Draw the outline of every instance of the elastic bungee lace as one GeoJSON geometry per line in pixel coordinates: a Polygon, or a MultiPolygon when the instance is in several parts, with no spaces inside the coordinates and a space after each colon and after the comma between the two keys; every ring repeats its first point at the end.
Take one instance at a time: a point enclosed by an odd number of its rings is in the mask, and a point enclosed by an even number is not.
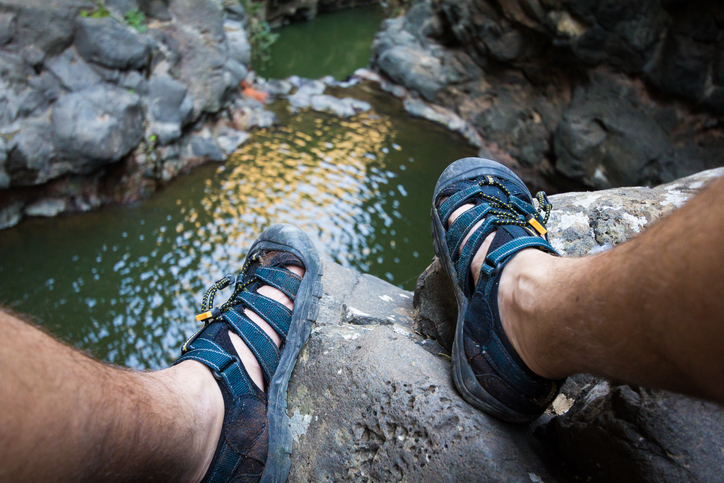
{"type": "MultiPolygon", "coordinates": [[[[508,225],[515,225],[523,227],[530,225],[529,219],[525,218],[526,213],[522,213],[523,219],[521,219],[521,209],[509,202],[504,202],[494,196],[480,192],[479,196],[486,201],[491,207],[490,213],[496,215],[497,219],[492,220],[492,224],[497,226],[508,225]]],[[[552,209],[552,205],[549,200],[545,192],[541,191],[536,194],[535,200],[538,202],[538,206],[532,214],[544,227],[547,223],[552,209]]],[[[501,189],[505,194],[509,201],[512,197],[512,193],[502,184],[489,177],[477,182],[481,186],[492,186],[501,189]]]]}
{"type": "Polygon", "coordinates": [[[256,276],[252,276],[248,281],[241,283],[251,262],[259,260],[259,254],[258,252],[246,260],[239,274],[235,276],[229,275],[217,281],[205,291],[202,300],[202,312],[211,311],[214,309],[213,304],[214,299],[218,291],[232,285],[234,286],[234,290],[230,297],[218,309],[219,315],[235,305],[239,294],[256,281],[258,280],[256,276]]]}

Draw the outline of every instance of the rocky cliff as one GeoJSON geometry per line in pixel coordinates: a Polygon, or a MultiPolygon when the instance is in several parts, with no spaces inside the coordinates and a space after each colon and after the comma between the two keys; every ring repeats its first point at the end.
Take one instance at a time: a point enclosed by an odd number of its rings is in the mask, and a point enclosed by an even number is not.
{"type": "MultiPolygon", "coordinates": [[[[717,481],[724,461],[721,445],[724,440],[724,411],[720,406],[668,393],[618,384],[584,375],[569,378],[563,393],[538,421],[523,427],[500,422],[473,409],[457,393],[452,384],[449,354],[455,318],[453,295],[435,261],[421,277],[414,295],[375,278],[325,262],[324,294],[318,320],[290,382],[288,411],[293,425],[294,449],[290,481],[548,481],[717,481]]],[[[554,208],[549,226],[553,245],[569,257],[605,250],[639,233],[644,227],[674,210],[715,178],[724,175],[724,169],[708,171],[656,188],[623,188],[594,192],[570,193],[551,197],[554,208]]]]}
{"type": "Polygon", "coordinates": [[[473,126],[484,141],[480,154],[493,157],[518,170],[530,184],[550,190],[584,189],[636,185],[653,185],[724,164],[721,118],[724,111],[724,7],[717,0],[640,0],[625,2],[614,0],[415,0],[405,16],[387,20],[375,39],[373,64],[389,79],[410,89],[414,97],[446,107],[473,126]]]}
{"type": "Polygon", "coordinates": [[[84,0],[0,0],[0,227],[12,225],[25,215],[51,216],[60,212],[92,209],[107,201],[134,199],[153,190],[185,168],[202,160],[222,160],[249,136],[241,130],[248,125],[234,126],[230,119],[244,101],[238,97],[239,83],[247,76],[250,51],[244,27],[244,12],[237,1],[226,6],[213,0],[108,0],[104,6],[84,0]]]}

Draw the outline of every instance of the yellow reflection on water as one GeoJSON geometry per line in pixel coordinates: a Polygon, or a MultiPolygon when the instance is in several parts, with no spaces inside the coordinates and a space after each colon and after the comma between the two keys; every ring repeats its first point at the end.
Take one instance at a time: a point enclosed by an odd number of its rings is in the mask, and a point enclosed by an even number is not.
{"type": "MultiPolygon", "coordinates": [[[[362,205],[378,195],[378,188],[368,180],[368,167],[372,162],[380,171],[384,166],[385,149],[396,135],[388,117],[369,112],[344,120],[321,114],[303,113],[293,117],[286,126],[255,132],[247,143],[229,159],[216,178],[207,180],[205,194],[201,203],[210,220],[199,230],[204,232],[202,239],[222,249],[214,250],[208,268],[226,258],[231,267],[240,265],[243,251],[265,227],[282,222],[293,223],[307,231],[321,251],[343,263],[362,256],[366,246],[365,237],[372,232],[370,215],[362,205]]],[[[187,227],[197,221],[197,213],[191,212],[184,217],[187,227]]]]}

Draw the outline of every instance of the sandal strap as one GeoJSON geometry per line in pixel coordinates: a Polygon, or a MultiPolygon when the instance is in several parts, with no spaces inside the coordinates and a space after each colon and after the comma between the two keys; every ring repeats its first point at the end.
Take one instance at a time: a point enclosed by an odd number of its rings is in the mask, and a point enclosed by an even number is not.
{"type": "Polygon", "coordinates": [[[554,254],[561,256],[546,239],[534,236],[516,238],[504,244],[498,248],[487,254],[484,262],[481,268],[480,278],[478,284],[482,283],[485,288],[485,296],[487,297],[492,289],[492,281],[497,273],[512,259],[514,255],[523,250],[529,248],[541,248],[554,254]]]}
{"type": "Polygon", "coordinates": [[[473,258],[487,236],[498,227],[494,224],[495,218],[491,217],[486,220],[470,237],[467,242],[463,247],[462,252],[457,260],[455,254],[450,254],[455,264],[457,276],[457,282],[459,287],[466,287],[470,278],[470,266],[473,258]]]}
{"type": "Polygon", "coordinates": [[[466,235],[473,227],[478,222],[482,219],[489,213],[491,209],[490,204],[483,203],[465,212],[454,221],[448,229],[446,236],[447,245],[454,260],[456,259],[455,254],[459,253],[459,250],[466,235]]]}
{"type": "Polygon", "coordinates": [[[253,292],[242,292],[238,297],[242,304],[255,312],[271,326],[280,337],[282,341],[286,341],[292,317],[292,311],[282,304],[274,300],[253,292]]]}
{"type": "Polygon", "coordinates": [[[279,363],[280,355],[279,350],[276,345],[268,335],[255,323],[245,315],[240,313],[235,310],[229,310],[221,316],[234,330],[245,343],[254,355],[263,371],[266,384],[270,383],[273,376],[279,363]]]}
{"type": "Polygon", "coordinates": [[[475,196],[475,195],[483,193],[483,189],[480,185],[476,184],[461,190],[451,195],[442,203],[438,209],[439,215],[442,222],[443,226],[447,226],[448,221],[453,212],[465,203],[469,199],[475,196]]]}
{"type": "Polygon", "coordinates": [[[287,296],[290,300],[294,301],[297,292],[301,283],[301,278],[285,268],[267,267],[258,267],[254,272],[254,276],[263,282],[279,290],[287,296]]]}
{"type": "Polygon", "coordinates": [[[177,359],[174,365],[186,360],[193,360],[207,365],[218,379],[223,381],[230,392],[235,398],[245,394],[253,393],[253,383],[237,357],[230,355],[220,346],[211,340],[202,336],[197,338],[186,347],[190,350],[177,359]]]}

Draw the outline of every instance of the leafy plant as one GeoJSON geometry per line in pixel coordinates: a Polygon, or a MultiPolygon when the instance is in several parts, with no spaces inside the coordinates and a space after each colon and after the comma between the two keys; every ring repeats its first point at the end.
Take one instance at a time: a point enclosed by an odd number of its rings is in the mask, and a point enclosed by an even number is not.
{"type": "Polygon", "coordinates": [[[91,18],[95,19],[107,17],[111,15],[110,11],[106,9],[104,5],[98,5],[96,9],[92,11],[86,10],[82,10],[80,13],[81,16],[85,18],[91,18]]]}
{"type": "Polygon", "coordinates": [[[251,47],[252,61],[263,65],[270,61],[270,55],[269,51],[271,46],[278,38],[279,34],[272,31],[264,16],[264,11],[263,4],[249,0],[238,0],[244,8],[247,18],[247,33],[251,47]]]}
{"type": "Polygon", "coordinates": [[[146,23],[146,18],[144,13],[137,9],[129,11],[125,13],[124,18],[127,24],[132,27],[135,28],[138,32],[142,33],[148,30],[146,23]]]}

